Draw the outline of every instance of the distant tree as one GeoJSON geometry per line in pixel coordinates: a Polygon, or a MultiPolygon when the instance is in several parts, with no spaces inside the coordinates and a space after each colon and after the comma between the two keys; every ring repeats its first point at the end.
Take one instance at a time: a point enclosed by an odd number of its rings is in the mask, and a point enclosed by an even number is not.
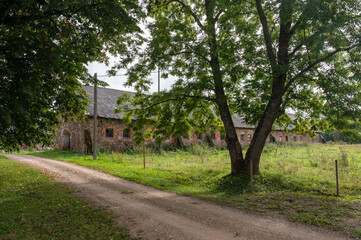
{"type": "Polygon", "coordinates": [[[88,81],[90,78],[85,65],[92,61],[107,61],[105,51],[116,52],[123,55],[126,44],[133,42],[126,33],[138,31],[137,22],[140,15],[135,1],[104,0],[26,0],[2,0],[0,4],[0,150],[12,151],[17,149],[20,144],[31,146],[38,144],[50,144],[53,137],[55,127],[61,118],[65,119],[79,115],[86,109],[87,101],[79,80],[88,81]]]}
{"type": "Polygon", "coordinates": [[[360,135],[361,131],[360,129],[353,125],[352,128],[346,129],[345,127],[342,131],[342,133],[336,129],[332,129],[332,130],[321,134],[323,135],[323,136],[326,141],[338,142],[357,143],[361,143],[360,135]]]}
{"type": "Polygon", "coordinates": [[[130,67],[128,85],[134,85],[138,92],[133,99],[123,96],[119,102],[132,101],[132,108],[121,108],[127,112],[127,119],[134,118],[133,126],[139,131],[138,137],[142,138],[142,130],[148,125],[154,125],[157,133],[165,138],[173,135],[180,135],[195,128],[197,132],[207,131],[207,127],[214,125],[225,129],[227,146],[230,153],[232,174],[248,173],[252,161],[254,173],[259,172],[260,157],[266,141],[275,123],[282,126],[293,123],[295,129],[312,132],[328,125],[324,119],[329,119],[331,124],[336,124],[337,115],[343,116],[344,120],[361,118],[360,44],[361,34],[360,1],[314,0],[297,1],[293,0],[257,0],[247,1],[213,0],[196,1],[182,0],[148,1],[149,16],[153,19],[148,25],[151,36],[146,47],[137,63],[130,67]],[[171,90],[149,95],[145,94],[151,82],[147,77],[157,66],[178,78],[171,90]],[[232,118],[233,112],[242,115],[247,123],[256,125],[254,136],[245,156],[243,156],[232,118]],[[292,121],[285,112],[286,108],[296,112],[296,120],[292,121]]]}

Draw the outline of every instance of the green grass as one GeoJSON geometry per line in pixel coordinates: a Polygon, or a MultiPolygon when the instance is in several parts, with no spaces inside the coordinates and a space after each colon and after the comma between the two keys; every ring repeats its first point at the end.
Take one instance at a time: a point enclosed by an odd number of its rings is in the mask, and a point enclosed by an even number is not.
{"type": "Polygon", "coordinates": [[[30,168],[0,156],[0,239],[131,239],[124,227],[117,226],[107,214],[87,205],[72,194],[71,190],[55,183],[48,177],[30,168]]]}
{"type": "Polygon", "coordinates": [[[95,162],[92,157],[68,151],[49,151],[33,153],[36,155],[75,163],[86,166],[147,185],[172,192],[204,198],[221,204],[225,204],[261,214],[272,215],[276,214],[287,219],[342,231],[356,237],[361,232],[361,206],[360,202],[361,188],[361,145],[353,145],[309,144],[301,143],[299,144],[268,144],[264,150],[261,161],[261,169],[262,173],[254,177],[254,194],[249,193],[249,180],[247,176],[239,177],[227,176],[230,171],[230,163],[228,151],[222,150],[217,150],[197,145],[190,147],[188,151],[164,152],[160,155],[147,149],[146,160],[146,168],[143,170],[143,160],[140,148],[135,148],[132,154],[115,153],[111,154],[100,154],[95,162]],[[334,163],[336,159],[339,163],[340,191],[342,197],[336,197],[334,163]]]}

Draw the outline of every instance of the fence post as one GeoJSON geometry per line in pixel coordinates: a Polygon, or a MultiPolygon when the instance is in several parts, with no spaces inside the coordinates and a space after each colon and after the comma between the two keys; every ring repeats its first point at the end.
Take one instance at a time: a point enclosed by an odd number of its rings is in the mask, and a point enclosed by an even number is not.
{"type": "Polygon", "coordinates": [[[250,160],[250,184],[251,192],[253,195],[254,190],[253,192],[253,162],[254,161],[250,160]]]}
{"type": "Polygon", "coordinates": [[[143,167],[145,170],[145,144],[143,144],[143,167]]]}
{"type": "Polygon", "coordinates": [[[95,80],[94,87],[94,104],[93,121],[94,121],[93,124],[93,159],[96,160],[97,156],[97,112],[98,98],[97,89],[98,91],[97,82],[97,73],[95,73],[94,76],[95,80]]]}
{"type": "Polygon", "coordinates": [[[336,184],[337,192],[336,196],[339,196],[339,186],[338,171],[338,162],[339,161],[335,160],[336,175],[336,184]]]}

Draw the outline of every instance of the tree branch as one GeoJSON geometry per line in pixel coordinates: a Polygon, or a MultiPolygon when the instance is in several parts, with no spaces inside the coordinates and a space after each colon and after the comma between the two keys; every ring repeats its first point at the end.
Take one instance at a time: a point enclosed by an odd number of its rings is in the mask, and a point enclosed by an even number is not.
{"type": "Polygon", "coordinates": [[[303,45],[303,42],[300,43],[300,44],[296,46],[292,52],[288,55],[288,58],[292,57],[303,45]]]}
{"type": "Polygon", "coordinates": [[[319,59],[314,62],[309,64],[307,67],[302,70],[292,78],[290,80],[287,84],[285,88],[286,91],[293,83],[296,80],[300,77],[302,76],[309,71],[318,64],[325,61],[333,56],[337,53],[350,50],[351,49],[357,46],[358,45],[352,45],[352,46],[345,48],[341,48],[337,49],[325,56],[319,59]]]}
{"type": "Polygon", "coordinates": [[[220,10],[216,15],[214,19],[214,22],[217,22],[220,16],[224,11],[222,10],[220,10]]]}
{"type": "Polygon", "coordinates": [[[289,33],[290,33],[291,37],[293,35],[300,24],[301,23],[302,13],[300,17],[301,18],[299,18],[295,24],[294,24],[289,33]]]}
{"type": "Polygon", "coordinates": [[[259,15],[263,30],[263,33],[265,41],[267,52],[268,57],[270,61],[272,69],[275,67],[276,63],[276,58],[274,54],[272,44],[272,40],[269,31],[268,26],[267,19],[264,12],[262,7],[261,0],[256,0],[256,4],[257,10],[259,15]]]}
{"type": "Polygon", "coordinates": [[[282,107],[282,111],[285,112],[285,108],[286,108],[288,102],[291,98],[290,93],[291,95],[292,91],[288,91],[285,97],[285,99],[282,105],[284,105],[282,107]]]}
{"type": "Polygon", "coordinates": [[[208,58],[204,56],[193,51],[180,51],[182,52],[173,53],[165,54],[160,56],[159,58],[165,58],[167,56],[176,56],[184,54],[194,54],[202,58],[208,62],[211,60],[207,59],[208,58]]]}
{"type": "MultiPolygon", "coordinates": [[[[176,101],[180,99],[178,98],[171,98],[161,101],[157,102],[143,109],[137,108],[139,109],[134,109],[134,111],[144,111],[152,108],[158,105],[171,101],[176,101]]],[[[215,99],[208,97],[204,96],[200,96],[192,95],[183,94],[183,99],[188,98],[195,98],[202,99],[208,101],[214,102],[215,104],[215,99]]]]}
{"type": "Polygon", "coordinates": [[[178,99],[175,98],[169,98],[171,99],[167,99],[153,104],[148,106],[149,107],[147,107],[143,109],[139,108],[133,110],[135,111],[144,111],[152,108],[163,103],[169,102],[170,101],[174,101],[178,99]]]}
{"type": "Polygon", "coordinates": [[[200,28],[204,31],[206,30],[206,29],[202,23],[201,22],[197,15],[194,13],[190,7],[180,0],[172,0],[167,4],[173,3],[171,2],[176,2],[181,4],[185,9],[187,11],[190,13],[200,28]]]}
{"type": "Polygon", "coordinates": [[[215,104],[216,100],[214,99],[209,97],[203,96],[188,95],[183,95],[184,97],[191,98],[195,98],[202,99],[207,101],[214,102],[215,104]]]}

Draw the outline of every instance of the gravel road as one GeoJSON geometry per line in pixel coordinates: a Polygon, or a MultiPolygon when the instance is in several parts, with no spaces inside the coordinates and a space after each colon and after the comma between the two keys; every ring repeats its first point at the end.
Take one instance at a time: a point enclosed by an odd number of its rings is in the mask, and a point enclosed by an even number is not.
{"type": "Polygon", "coordinates": [[[74,164],[32,156],[22,155],[7,155],[8,158],[25,164],[55,177],[55,179],[73,188],[80,197],[88,202],[109,212],[119,224],[127,226],[132,236],[150,240],[163,239],[195,240],[232,239],[240,239],[251,240],[255,239],[266,240],[279,240],[302,239],[323,240],[346,239],[336,233],[292,223],[283,220],[250,215],[236,209],[221,206],[195,198],[182,196],[145,186],[104,173],[74,164]]]}

